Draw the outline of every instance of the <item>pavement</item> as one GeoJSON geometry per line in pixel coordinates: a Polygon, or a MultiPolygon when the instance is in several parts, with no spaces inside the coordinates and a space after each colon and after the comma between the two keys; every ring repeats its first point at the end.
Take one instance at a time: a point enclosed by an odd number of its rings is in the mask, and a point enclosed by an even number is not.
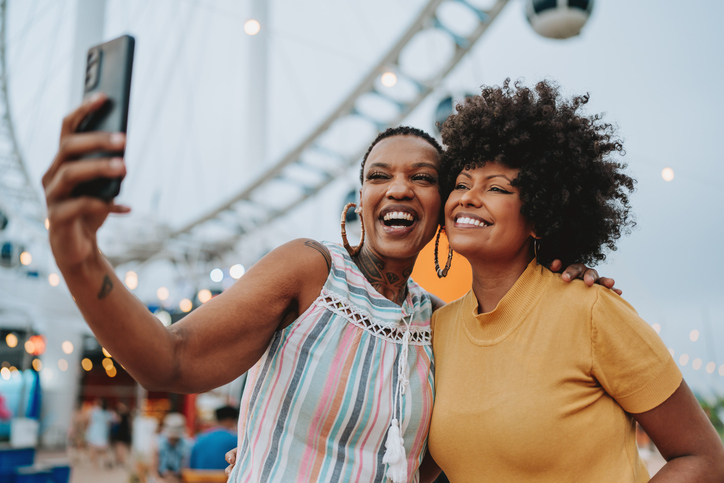
{"type": "Polygon", "coordinates": [[[66,464],[70,463],[71,469],[70,483],[131,483],[131,472],[123,467],[115,466],[110,466],[106,463],[101,463],[100,461],[92,462],[88,454],[74,454],[70,455],[65,451],[55,451],[39,450],[36,454],[36,464],[66,464]]]}

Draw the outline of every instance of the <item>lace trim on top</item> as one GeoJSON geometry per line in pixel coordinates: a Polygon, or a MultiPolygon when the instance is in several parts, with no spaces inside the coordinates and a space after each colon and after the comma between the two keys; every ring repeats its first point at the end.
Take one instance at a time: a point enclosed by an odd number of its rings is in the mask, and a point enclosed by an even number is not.
{"type": "MultiPolygon", "coordinates": [[[[376,337],[392,342],[401,344],[405,333],[408,329],[404,324],[400,324],[392,326],[371,316],[368,312],[353,305],[349,301],[326,289],[323,289],[318,300],[318,305],[326,308],[338,315],[342,317],[350,323],[366,331],[376,337]]],[[[418,346],[427,346],[431,345],[431,332],[430,327],[424,327],[414,326],[409,328],[410,335],[409,336],[409,343],[418,346]]]]}

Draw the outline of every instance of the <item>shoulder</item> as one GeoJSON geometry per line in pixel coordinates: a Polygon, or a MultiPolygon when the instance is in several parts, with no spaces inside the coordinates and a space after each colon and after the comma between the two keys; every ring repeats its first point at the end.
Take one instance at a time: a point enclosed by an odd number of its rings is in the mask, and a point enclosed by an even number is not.
{"type": "Polygon", "coordinates": [[[323,244],[315,240],[306,238],[299,238],[286,243],[271,251],[255,264],[270,272],[282,272],[287,279],[302,279],[307,281],[318,279],[323,283],[329,273],[332,263],[329,249],[323,244]]]}
{"type": "Polygon", "coordinates": [[[472,296],[472,290],[461,298],[441,307],[433,312],[432,317],[432,324],[433,330],[438,330],[445,327],[448,324],[459,319],[462,315],[466,302],[470,301],[466,299],[472,296]]]}

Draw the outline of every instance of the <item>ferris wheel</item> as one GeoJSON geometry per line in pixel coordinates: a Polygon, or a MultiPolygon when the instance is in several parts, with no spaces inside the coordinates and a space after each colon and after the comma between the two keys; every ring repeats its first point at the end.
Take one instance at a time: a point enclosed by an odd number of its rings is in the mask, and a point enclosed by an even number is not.
{"type": "MultiPolygon", "coordinates": [[[[70,96],[84,57],[78,51],[79,10],[95,4],[96,14],[84,26],[108,38],[127,31],[138,37],[127,154],[129,172],[122,195],[132,200],[138,215],[120,221],[111,219],[99,234],[104,251],[114,265],[144,265],[156,260],[168,260],[189,279],[208,274],[208,263],[234,258],[243,249],[248,265],[272,246],[275,232],[291,224],[305,206],[326,204],[324,193],[335,190],[344,194],[355,188],[356,166],[371,138],[386,127],[398,124],[423,103],[439,94],[445,80],[506,7],[508,0],[400,0],[396,2],[371,2],[366,8],[321,1],[319,15],[302,12],[296,2],[279,0],[260,13],[258,0],[241,5],[237,2],[90,2],[83,0],[16,2],[1,0],[0,5],[0,209],[8,227],[3,234],[14,261],[21,247],[33,245],[50,260],[44,241],[44,209],[38,177],[50,159],[60,117],[78,101],[70,96]],[[288,110],[273,109],[260,124],[239,113],[258,107],[267,108],[271,99],[288,110]],[[345,22],[319,36],[310,34],[322,23],[323,14],[345,16],[345,22]],[[300,70],[333,63],[338,66],[311,80],[299,75],[300,70]],[[255,136],[268,138],[266,149],[253,153],[239,145],[252,145],[255,136]],[[256,65],[240,60],[257,55],[256,65]],[[252,36],[248,28],[252,20],[258,29],[252,36]],[[51,103],[63,91],[66,101],[51,103]],[[76,32],[66,24],[73,18],[76,32]],[[268,96],[254,94],[266,88],[268,96]],[[250,72],[261,67],[267,72],[250,72]]],[[[531,25],[540,35],[562,38],[577,34],[591,13],[592,0],[528,0],[523,11],[531,25]]]]}

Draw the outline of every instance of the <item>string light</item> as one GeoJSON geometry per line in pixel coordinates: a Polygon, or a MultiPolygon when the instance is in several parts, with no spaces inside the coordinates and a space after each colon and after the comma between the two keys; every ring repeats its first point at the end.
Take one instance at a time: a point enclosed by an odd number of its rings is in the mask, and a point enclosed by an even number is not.
{"type": "Polygon", "coordinates": [[[261,27],[259,22],[258,21],[254,19],[249,19],[251,20],[246,21],[243,28],[244,28],[245,33],[251,36],[253,36],[259,33],[261,27]]]}
{"type": "Polygon", "coordinates": [[[85,358],[83,360],[82,358],[81,364],[82,368],[86,371],[88,371],[92,370],[93,366],[91,359],[85,358]]]}

